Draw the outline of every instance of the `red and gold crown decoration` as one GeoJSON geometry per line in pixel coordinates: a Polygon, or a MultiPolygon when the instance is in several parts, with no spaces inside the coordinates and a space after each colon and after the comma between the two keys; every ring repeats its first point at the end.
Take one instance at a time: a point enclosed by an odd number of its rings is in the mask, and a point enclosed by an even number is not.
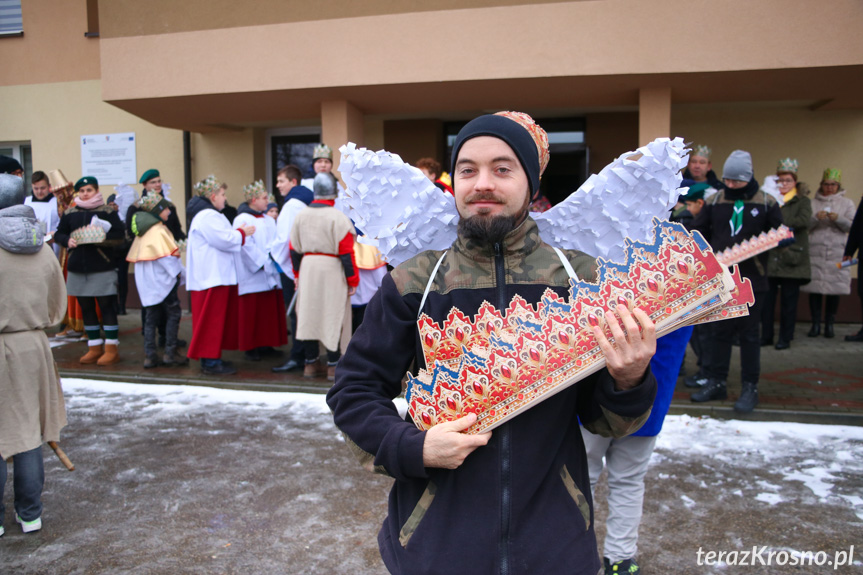
{"type": "Polygon", "coordinates": [[[716,258],[722,263],[728,266],[741,262],[762,253],[778,247],[780,244],[785,245],[794,241],[794,231],[784,225],[778,227],[749,238],[720,252],[716,253],[716,258]]]}
{"type": "Polygon", "coordinates": [[[644,310],[655,324],[658,336],[685,325],[746,315],[754,297],[749,281],[720,263],[700,233],[690,233],[681,224],[655,219],[652,244],[626,239],[623,264],[597,259],[597,281],[571,281],[568,300],[561,297],[549,287],[535,307],[517,295],[503,311],[484,301],[473,320],[455,307],[441,326],[425,314],[420,316],[418,326],[426,367],[415,376],[409,373],[406,396],[409,414],[418,428],[425,430],[444,421],[451,421],[472,412],[479,417],[466,433],[478,433],[492,429],[523,411],[605,367],[605,358],[592,332],[593,325],[601,327],[611,342],[613,338],[605,320],[619,304],[644,310]]]}

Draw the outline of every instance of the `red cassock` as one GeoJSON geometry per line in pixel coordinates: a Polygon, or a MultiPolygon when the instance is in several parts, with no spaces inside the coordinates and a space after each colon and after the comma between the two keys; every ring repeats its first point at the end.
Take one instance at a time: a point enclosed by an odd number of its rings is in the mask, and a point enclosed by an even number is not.
{"type": "Polygon", "coordinates": [[[286,311],[284,303],[283,294],[281,288],[268,291],[246,294],[239,297],[239,349],[245,351],[264,346],[279,347],[287,343],[286,311]]]}
{"type": "Polygon", "coordinates": [[[228,286],[216,286],[202,291],[191,291],[192,323],[192,336],[187,355],[191,359],[207,358],[212,359],[220,358],[222,350],[239,350],[239,298],[237,284],[228,286]]]}

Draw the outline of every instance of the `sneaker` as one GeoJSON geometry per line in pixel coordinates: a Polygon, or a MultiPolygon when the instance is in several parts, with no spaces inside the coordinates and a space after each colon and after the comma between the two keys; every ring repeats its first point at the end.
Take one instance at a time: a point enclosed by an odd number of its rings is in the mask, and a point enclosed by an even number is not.
{"type": "Polygon", "coordinates": [[[705,402],[713,400],[725,400],[727,397],[726,381],[715,379],[709,379],[707,383],[698,391],[694,392],[691,396],[691,402],[705,402]]]}
{"type": "Polygon", "coordinates": [[[733,407],[736,412],[743,413],[751,413],[758,404],[758,397],[757,384],[747,382],[743,382],[741,395],[735,403],[733,407]]]}
{"type": "Polygon", "coordinates": [[[608,558],[604,558],[604,571],[605,575],[627,574],[634,575],[640,574],[640,569],[636,561],[632,558],[619,561],[612,564],[608,558]]]}
{"type": "Polygon", "coordinates": [[[35,519],[31,521],[25,521],[20,518],[16,512],[16,522],[20,524],[22,529],[23,533],[27,533],[41,530],[42,526],[41,517],[35,519]]]}
{"type": "Polygon", "coordinates": [[[685,387],[690,388],[700,388],[704,386],[708,382],[708,378],[699,373],[693,375],[685,377],[684,382],[685,387]]]}

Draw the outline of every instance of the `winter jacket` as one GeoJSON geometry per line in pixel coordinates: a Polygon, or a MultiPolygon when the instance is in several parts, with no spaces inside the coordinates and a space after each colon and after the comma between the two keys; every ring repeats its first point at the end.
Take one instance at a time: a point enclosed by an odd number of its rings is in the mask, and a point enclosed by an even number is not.
{"type": "Polygon", "coordinates": [[[863,201],[857,209],[849,232],[849,236],[845,246],[844,256],[853,257],[862,246],[863,248],[863,201]]]}
{"type": "MultiPolygon", "coordinates": [[[[183,230],[182,226],[177,213],[176,207],[172,204],[169,208],[170,214],[165,224],[173,236],[175,241],[179,242],[186,239],[187,237],[183,230]]],[[[130,242],[136,235],[132,229],[132,224],[134,215],[142,210],[135,204],[131,204],[126,213],[126,228],[127,238],[130,242]]],[[[188,221],[191,221],[191,217],[187,217],[188,221]]]]}
{"type": "Polygon", "coordinates": [[[58,441],[61,429],[66,425],[66,415],[63,395],[50,344],[44,330],[60,321],[65,313],[67,299],[63,273],[51,247],[43,245],[43,230],[32,208],[21,204],[0,210],[0,294],[0,372],[0,465],[6,465],[5,459],[39,447],[43,441],[58,441]]]}
{"type": "Polygon", "coordinates": [[[819,189],[812,201],[812,214],[809,233],[810,247],[810,259],[812,271],[811,282],[801,289],[806,292],[833,295],[846,295],[850,293],[851,277],[850,268],[837,268],[836,264],[842,261],[843,253],[854,216],[855,208],[853,201],[845,196],[846,191],[843,189],[836,193],[825,197],[819,189]],[[838,215],[835,221],[828,219],[820,220],[815,216],[822,211],[827,211],[838,215]]]}
{"type": "MultiPolygon", "coordinates": [[[[470,454],[456,470],[423,467],[424,435],[408,417],[401,418],[391,400],[402,393],[401,379],[411,366],[424,367],[416,322],[420,312],[430,315],[436,322],[443,322],[454,306],[473,317],[485,300],[504,310],[516,294],[535,304],[548,287],[564,298],[568,295],[569,278],[554,250],[540,239],[536,224],[530,217],[493,249],[459,238],[446,253],[421,311],[419,306],[432,271],[443,252],[428,251],[406,261],[384,278],[381,288],[368,305],[364,319],[337,367],[335,384],[326,397],[336,423],[368,467],[396,478],[389,499],[388,515],[377,538],[383,560],[391,573],[499,573],[526,574],[547,573],[596,574],[600,569],[594,532],[588,466],[577,417],[595,434],[621,436],[634,432],[647,419],[656,391],[656,382],[649,370],[639,387],[616,392],[613,380],[605,369],[544,401],[493,430],[489,443],[470,454]]],[[[595,260],[578,251],[564,251],[579,278],[593,279],[595,260]]]]}
{"type": "Polygon", "coordinates": [[[812,216],[811,200],[807,197],[809,192],[805,184],[801,182],[797,184],[797,194],[781,207],[783,224],[792,229],[794,233],[794,242],[789,245],[775,248],[768,252],[768,276],[776,278],[792,278],[802,280],[805,284],[811,279],[811,273],[809,247],[809,227],[812,216]]]}
{"type": "Polygon", "coordinates": [[[96,273],[114,270],[116,266],[116,250],[125,244],[125,227],[114,209],[106,205],[91,209],[84,209],[77,207],[73,207],[67,210],[61,218],[56,232],[54,236],[55,242],[67,248],[72,231],[90,224],[94,215],[112,224],[106,235],[106,239],[102,243],[80,245],[69,250],[68,263],[68,271],[79,273],[96,273]]]}
{"type": "MultiPolygon", "coordinates": [[[[783,222],[781,211],[775,199],[758,189],[757,181],[753,178],[746,187],[739,189],[723,189],[709,199],[692,224],[692,229],[699,231],[707,240],[715,251],[723,250],[761,233],[780,226],[783,222]],[[742,214],[742,227],[736,234],[732,234],[731,223],[735,203],[738,199],[744,201],[744,208],[742,214]]],[[[763,253],[739,263],[742,276],[750,279],[755,292],[768,291],[767,272],[767,255],[763,253]]]]}

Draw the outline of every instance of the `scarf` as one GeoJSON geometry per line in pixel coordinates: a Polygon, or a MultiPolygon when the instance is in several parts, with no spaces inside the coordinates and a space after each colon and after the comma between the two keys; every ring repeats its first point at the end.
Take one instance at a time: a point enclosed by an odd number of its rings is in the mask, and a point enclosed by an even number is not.
{"type": "Polygon", "coordinates": [[[737,199],[734,204],[732,216],[730,220],[731,232],[731,236],[736,236],[740,231],[742,227],[742,223],[744,206],[744,201],[740,199],[737,199]]]}
{"type": "Polygon", "coordinates": [[[787,193],[783,195],[783,203],[787,203],[797,195],[797,187],[793,187],[792,190],[787,193]]]}
{"type": "Polygon", "coordinates": [[[104,199],[100,193],[98,193],[88,200],[83,200],[79,197],[75,197],[75,204],[78,208],[87,209],[93,209],[101,206],[105,204],[104,199]]]}

